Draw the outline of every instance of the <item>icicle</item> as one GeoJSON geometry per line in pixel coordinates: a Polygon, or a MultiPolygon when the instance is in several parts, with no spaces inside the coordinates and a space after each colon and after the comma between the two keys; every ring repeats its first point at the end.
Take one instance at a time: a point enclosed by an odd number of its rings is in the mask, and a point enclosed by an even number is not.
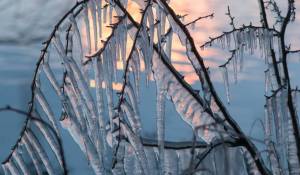
{"type": "Polygon", "coordinates": [[[89,9],[91,9],[90,12],[91,12],[92,20],[93,28],[94,44],[94,51],[97,51],[98,49],[98,35],[97,20],[97,16],[96,12],[97,14],[96,4],[95,0],[93,0],[89,2],[89,9]]]}
{"type": "Polygon", "coordinates": [[[112,24],[113,11],[113,7],[114,5],[113,3],[112,5],[113,1],[109,2],[111,3],[109,6],[109,24],[112,24]]]}
{"type": "Polygon", "coordinates": [[[288,120],[287,113],[288,113],[287,108],[288,110],[287,104],[288,92],[287,88],[282,88],[280,91],[280,93],[278,97],[280,99],[278,99],[280,102],[280,110],[282,117],[283,124],[283,128],[284,130],[287,126],[287,118],[288,120]]]}
{"type": "Polygon", "coordinates": [[[139,163],[141,165],[141,169],[144,175],[145,174],[151,174],[149,170],[148,163],[144,150],[143,146],[141,142],[140,138],[139,138],[131,131],[130,130],[125,124],[121,123],[121,128],[124,132],[128,139],[130,143],[133,147],[139,163]]]}
{"type": "MultiPolygon", "coordinates": [[[[57,142],[56,137],[55,139],[49,131],[49,127],[48,129],[45,125],[38,121],[34,120],[33,122],[37,127],[43,135],[44,137],[47,141],[55,155],[62,169],[63,167],[62,156],[60,150],[59,144],[57,142]]],[[[41,118],[35,111],[34,116],[38,116],[38,118],[41,118]]]]}
{"type": "Polygon", "coordinates": [[[154,22],[154,15],[152,9],[153,8],[148,8],[147,13],[147,17],[149,24],[149,36],[150,34],[149,42],[150,40],[149,44],[150,48],[149,46],[149,53],[151,58],[152,58],[153,52],[154,36],[155,25],[154,22]]]}
{"type": "Polygon", "coordinates": [[[273,125],[272,127],[273,114],[273,110],[272,101],[271,99],[267,99],[267,102],[265,108],[265,135],[267,140],[268,138],[268,141],[271,141],[272,139],[273,133],[272,135],[272,131],[273,125]]]}
{"type": "Polygon", "coordinates": [[[156,103],[157,117],[156,122],[157,136],[159,151],[159,172],[162,174],[164,174],[164,158],[165,154],[164,150],[165,150],[164,146],[165,136],[165,90],[163,89],[161,89],[160,85],[157,84],[157,93],[156,98],[157,96],[156,103]]]}
{"type": "Polygon", "coordinates": [[[296,87],[296,90],[292,91],[292,97],[294,105],[295,111],[298,111],[298,90],[296,87]]]}
{"type": "Polygon", "coordinates": [[[121,105],[122,110],[124,111],[128,119],[130,124],[133,129],[133,132],[138,136],[140,136],[141,129],[141,125],[140,120],[138,116],[135,115],[137,115],[134,111],[132,107],[126,100],[125,98],[121,105]]]}
{"type": "Polygon", "coordinates": [[[36,171],[37,175],[42,175],[43,173],[42,167],[40,162],[41,162],[39,157],[38,157],[36,152],[29,141],[26,136],[23,136],[21,142],[22,143],[24,144],[27,151],[32,161],[36,171]]]}
{"type": "Polygon", "coordinates": [[[124,41],[122,41],[121,33],[121,29],[120,25],[122,25],[121,23],[118,27],[117,25],[117,29],[114,30],[116,31],[115,34],[116,46],[116,50],[117,54],[116,54],[119,61],[121,61],[123,66],[126,65],[126,59],[123,50],[124,50],[123,46],[124,47],[123,45],[124,41]]]}
{"type": "Polygon", "coordinates": [[[173,33],[172,29],[171,29],[169,34],[168,34],[166,46],[166,54],[169,59],[170,61],[171,59],[172,48],[173,40],[173,33]]]}
{"type": "MultiPolygon", "coordinates": [[[[220,37],[220,42],[222,49],[225,49],[225,38],[223,36],[221,39],[220,37]]],[[[194,23],[194,25],[195,25],[195,24],[194,23]]]]}
{"type": "Polygon", "coordinates": [[[166,27],[165,28],[166,24],[166,15],[164,11],[162,10],[161,9],[160,16],[161,14],[160,19],[161,27],[162,35],[166,34],[165,33],[165,29],[166,27]]]}
{"type": "Polygon", "coordinates": [[[158,164],[157,156],[155,152],[153,147],[145,147],[145,151],[146,155],[149,165],[149,169],[150,169],[152,174],[155,175],[159,175],[158,170],[159,165],[158,164]]]}
{"type": "Polygon", "coordinates": [[[227,48],[229,51],[231,47],[231,34],[226,34],[225,32],[225,36],[227,48]]]}
{"type": "Polygon", "coordinates": [[[65,50],[67,54],[68,57],[73,57],[73,36],[74,30],[73,32],[72,27],[69,32],[68,30],[66,37],[67,35],[66,39],[67,37],[66,42],[69,43],[65,45],[65,50]]]}
{"type": "MultiPolygon", "coordinates": [[[[202,69],[201,65],[200,65],[196,56],[194,53],[192,44],[190,42],[186,36],[184,35],[185,38],[184,42],[186,46],[186,53],[190,62],[192,65],[194,69],[194,70],[199,77],[199,79],[203,85],[203,82],[205,86],[207,85],[205,77],[203,72],[202,69]],[[201,80],[200,78],[201,76],[201,80]]],[[[209,95],[208,93],[207,95],[209,95]]],[[[208,90],[209,92],[209,89],[208,90]]]]}
{"type": "Polygon", "coordinates": [[[265,143],[268,151],[269,157],[271,164],[272,171],[274,175],[279,175],[281,174],[281,170],[279,162],[278,157],[276,150],[272,141],[272,135],[273,137],[272,130],[273,128],[272,123],[272,119],[273,117],[271,100],[269,99],[267,99],[267,103],[265,107],[265,122],[264,120],[265,126],[265,143]]]}
{"type": "Polygon", "coordinates": [[[283,93],[284,89],[285,88],[281,88],[277,93],[274,98],[275,98],[276,104],[277,105],[276,108],[274,108],[277,114],[275,117],[277,118],[278,125],[279,126],[275,129],[278,130],[279,137],[277,141],[279,153],[281,158],[282,164],[286,159],[286,154],[285,150],[286,142],[286,138],[285,134],[286,134],[285,130],[287,122],[284,121],[288,119],[287,118],[285,113],[286,101],[285,103],[283,98],[281,97],[283,93]],[[283,110],[285,111],[282,111],[283,110]]]}
{"type": "Polygon", "coordinates": [[[300,169],[299,160],[297,154],[297,147],[294,132],[294,130],[291,117],[290,115],[288,118],[288,126],[287,141],[288,139],[287,154],[288,165],[289,173],[291,175],[295,175],[300,174],[300,169]]]}
{"type": "Polygon", "coordinates": [[[77,88],[71,88],[71,85],[67,85],[68,83],[72,84],[71,80],[70,80],[67,75],[65,82],[66,81],[65,85],[64,86],[64,90],[65,94],[68,98],[74,111],[75,115],[81,126],[83,131],[86,131],[86,122],[84,116],[84,112],[87,113],[85,114],[90,115],[90,113],[87,108],[85,111],[84,110],[86,106],[83,101],[84,101],[81,96],[80,94],[76,93],[77,88]]]}
{"type": "Polygon", "coordinates": [[[125,149],[124,164],[124,168],[125,174],[129,174],[140,175],[143,173],[141,167],[139,167],[139,163],[136,159],[136,158],[133,146],[132,146],[129,144],[127,144],[125,149]]]}
{"type": "Polygon", "coordinates": [[[98,128],[99,130],[98,119],[96,113],[96,108],[91,94],[90,93],[89,88],[86,81],[85,81],[83,76],[76,63],[72,58],[67,58],[65,54],[61,51],[61,46],[62,44],[58,36],[56,37],[55,38],[55,45],[58,51],[61,55],[62,60],[63,58],[64,65],[70,75],[69,77],[75,79],[75,80],[71,82],[76,82],[78,85],[79,90],[78,91],[81,96],[82,96],[85,103],[91,115],[87,117],[88,121],[90,125],[91,129],[92,138],[95,143],[97,142],[98,134],[98,128]]]}
{"type": "Polygon", "coordinates": [[[122,140],[121,140],[119,144],[119,146],[117,150],[116,157],[116,163],[113,169],[112,170],[113,174],[116,175],[124,175],[125,173],[124,168],[124,164],[125,150],[126,142],[122,140]]]}
{"type": "Polygon", "coordinates": [[[63,44],[61,40],[60,34],[61,33],[57,32],[56,31],[55,36],[55,37],[51,39],[53,39],[53,43],[56,50],[58,54],[62,60],[63,62],[66,56],[63,44]]]}
{"type": "Polygon", "coordinates": [[[116,45],[117,45],[114,39],[112,39],[111,42],[111,44],[109,44],[110,49],[112,57],[111,55],[111,59],[112,67],[113,77],[113,81],[117,82],[117,64],[116,49],[116,45]]]}
{"type": "Polygon", "coordinates": [[[132,61],[129,63],[132,63],[131,66],[133,70],[134,74],[135,89],[137,102],[139,102],[139,92],[140,76],[140,61],[139,54],[136,52],[138,51],[134,51],[132,55],[132,57],[130,61],[132,61]]]}
{"type": "Polygon", "coordinates": [[[271,97],[271,104],[273,113],[274,121],[275,128],[278,128],[275,130],[276,140],[277,141],[281,140],[280,139],[279,128],[278,113],[277,110],[277,106],[276,97],[271,97]]]}
{"type": "Polygon", "coordinates": [[[234,83],[236,84],[237,83],[237,79],[238,69],[237,60],[235,56],[233,56],[232,61],[233,70],[234,76],[234,83]]]}
{"type": "Polygon", "coordinates": [[[250,39],[250,54],[253,54],[254,52],[254,48],[256,47],[255,44],[255,39],[256,41],[254,31],[251,27],[249,30],[250,36],[249,35],[250,39]]]}
{"type": "Polygon", "coordinates": [[[145,78],[147,78],[146,81],[146,86],[148,86],[148,82],[149,78],[148,80],[149,76],[148,78],[149,74],[151,65],[150,66],[150,61],[148,55],[148,48],[146,44],[144,39],[146,38],[142,38],[142,36],[137,39],[138,40],[138,44],[140,48],[140,52],[139,53],[143,59],[145,67],[145,73],[147,77],[145,78]]]}
{"type": "MultiPolygon", "coordinates": [[[[146,30],[146,24],[143,24],[143,26],[139,34],[140,37],[138,39],[138,45],[141,49],[142,53],[144,57],[145,66],[146,82],[146,87],[147,85],[148,87],[151,76],[151,64],[152,56],[154,55],[151,55],[149,49],[148,34],[146,30]]],[[[162,50],[162,48],[160,45],[159,48],[160,49],[162,50]]]]}
{"type": "Polygon", "coordinates": [[[178,161],[178,155],[177,155],[175,150],[169,149],[168,148],[165,152],[164,165],[165,163],[165,170],[164,174],[178,175],[179,174],[178,163],[179,159],[178,161]]]}
{"type": "Polygon", "coordinates": [[[269,78],[269,86],[271,90],[276,90],[278,86],[277,85],[275,78],[276,78],[275,75],[275,73],[274,68],[272,64],[268,64],[268,68],[269,72],[268,74],[269,78]]]}
{"type": "MultiPolygon", "coordinates": [[[[156,51],[153,60],[153,64],[152,69],[154,76],[156,82],[160,84],[165,86],[167,94],[172,101],[174,105],[176,110],[180,115],[184,121],[185,121],[194,128],[198,128],[198,133],[200,138],[202,138],[205,142],[210,143],[212,138],[219,137],[219,133],[213,131],[205,130],[202,126],[208,126],[216,122],[213,121],[219,117],[209,115],[205,112],[203,108],[205,104],[203,100],[199,96],[191,94],[192,89],[187,85],[185,85],[185,81],[180,79],[178,74],[174,72],[169,69],[171,67],[166,67],[168,63],[165,60],[163,63],[162,59],[166,60],[165,56],[159,58],[156,51]]],[[[220,127],[217,123],[216,125],[211,127],[220,127]]]]}
{"type": "Polygon", "coordinates": [[[13,154],[13,158],[21,170],[24,175],[29,175],[31,174],[28,167],[27,166],[23,159],[19,154],[18,151],[15,151],[13,154]]]}
{"type": "Polygon", "coordinates": [[[55,118],[55,116],[51,108],[39,87],[36,87],[34,91],[35,91],[35,98],[38,100],[39,104],[42,108],[47,117],[55,131],[58,135],[60,138],[60,134],[58,128],[57,122],[55,118]]]}
{"type": "Polygon", "coordinates": [[[101,174],[103,171],[103,164],[100,163],[100,160],[99,160],[97,151],[94,145],[86,133],[82,132],[77,121],[71,117],[69,116],[64,116],[64,117],[61,121],[62,127],[68,130],[72,137],[78,145],[82,151],[86,154],[88,160],[96,175],[97,174],[101,174]]]}
{"type": "Polygon", "coordinates": [[[182,173],[188,169],[190,165],[191,159],[192,161],[191,156],[192,156],[191,154],[191,150],[189,149],[179,149],[181,150],[176,150],[177,154],[179,158],[178,163],[178,172],[181,172],[182,173]]]}
{"type": "Polygon", "coordinates": [[[269,72],[267,69],[265,72],[265,95],[269,94],[268,93],[269,87],[269,80],[270,82],[269,77],[269,72]]]}
{"type": "Polygon", "coordinates": [[[98,24],[98,29],[99,37],[102,38],[102,0],[97,0],[97,14],[98,20],[97,18],[98,24]]]}
{"type": "MultiPolygon", "coordinates": [[[[119,61],[123,63],[122,66],[125,65],[121,56],[120,51],[121,50],[120,47],[121,47],[120,44],[119,39],[120,41],[119,36],[116,32],[115,38],[116,38],[115,40],[116,44],[115,45],[116,49],[115,47],[116,51],[116,57],[117,61],[119,61]]],[[[116,31],[118,30],[116,29],[115,29],[116,31]]]]}
{"type": "Polygon", "coordinates": [[[10,169],[8,169],[6,164],[3,164],[1,165],[4,173],[4,175],[10,175],[9,170],[10,169]]]}
{"type": "Polygon", "coordinates": [[[157,42],[160,49],[161,43],[162,37],[161,39],[162,33],[162,28],[161,13],[162,13],[160,8],[158,4],[154,7],[156,7],[156,18],[158,19],[156,19],[158,22],[156,29],[157,31],[157,36],[158,42],[157,42]]]}
{"type": "Polygon", "coordinates": [[[246,165],[247,171],[249,175],[260,175],[260,173],[254,161],[254,159],[253,159],[248,151],[249,150],[247,150],[243,148],[241,148],[241,150],[244,155],[244,160],[246,165]]]}
{"type": "Polygon", "coordinates": [[[274,175],[279,175],[283,174],[282,172],[282,168],[280,166],[278,154],[277,155],[276,149],[273,142],[268,146],[269,153],[271,164],[272,171],[274,175]]]}
{"type": "Polygon", "coordinates": [[[223,76],[225,91],[226,91],[227,103],[230,104],[230,97],[229,86],[228,71],[226,66],[222,67],[222,69],[223,76]]]}
{"type": "Polygon", "coordinates": [[[138,104],[137,97],[133,88],[130,82],[128,81],[126,84],[125,88],[125,92],[129,98],[130,102],[131,105],[133,109],[137,116],[139,116],[138,104]]]}
{"type": "Polygon", "coordinates": [[[106,23],[107,21],[107,9],[109,5],[107,4],[105,4],[103,8],[103,23],[106,23]]]}
{"type": "Polygon", "coordinates": [[[61,94],[60,88],[58,83],[49,65],[49,63],[43,63],[43,69],[50,83],[54,89],[58,96],[62,95],[61,94]]]}
{"type": "Polygon", "coordinates": [[[239,61],[239,71],[241,72],[243,70],[244,64],[244,56],[240,54],[243,52],[243,47],[240,49],[236,50],[236,52],[234,56],[236,58],[233,58],[237,61],[235,62],[239,61]]]}
{"type": "Polygon", "coordinates": [[[27,130],[26,132],[25,130],[25,136],[23,137],[26,137],[26,140],[30,140],[34,149],[35,149],[39,156],[46,169],[49,174],[50,175],[54,175],[56,174],[45,151],[42,147],[42,146],[36,137],[31,131],[27,130]]]}
{"type": "MultiPolygon", "coordinates": [[[[210,89],[210,88],[207,81],[202,78],[201,82],[202,84],[203,93],[206,104],[205,104],[206,106],[210,104],[212,100],[212,95],[210,89]]],[[[202,70],[200,73],[201,77],[204,77],[204,74],[202,70]]]]}
{"type": "Polygon", "coordinates": [[[114,112],[113,96],[112,81],[112,75],[109,73],[111,69],[110,68],[109,62],[110,56],[107,51],[104,51],[104,53],[102,59],[103,63],[102,64],[104,76],[105,88],[106,96],[107,100],[108,108],[109,117],[111,126],[110,127],[112,130],[113,126],[113,119],[115,115],[114,112]]]}
{"type": "Polygon", "coordinates": [[[20,175],[21,174],[18,169],[14,162],[11,160],[10,161],[6,163],[6,165],[11,175],[20,175]]]}
{"type": "Polygon", "coordinates": [[[104,117],[104,110],[102,84],[103,81],[102,76],[102,71],[101,60],[98,59],[98,57],[93,59],[94,70],[95,74],[96,86],[96,96],[98,115],[98,120],[100,128],[100,141],[97,141],[98,146],[99,148],[97,149],[100,155],[98,156],[102,156],[104,160],[107,152],[107,148],[105,142],[106,135],[104,117]]]}
{"type": "MultiPolygon", "coordinates": [[[[122,26],[120,26],[121,31],[119,32],[121,32],[120,35],[120,41],[121,41],[120,43],[121,55],[123,62],[124,63],[126,63],[126,55],[127,47],[126,49],[127,41],[125,41],[126,37],[125,39],[126,36],[124,35],[127,35],[124,30],[124,27],[122,26]]],[[[126,64],[122,64],[124,65],[126,64]]]]}
{"type": "Polygon", "coordinates": [[[91,31],[90,29],[90,25],[88,17],[88,10],[87,6],[85,6],[84,11],[84,20],[86,33],[87,39],[87,45],[88,53],[91,53],[91,35],[90,31],[91,31]]]}
{"type": "Polygon", "coordinates": [[[75,37],[76,37],[77,40],[79,45],[79,56],[82,58],[80,59],[84,59],[83,51],[82,48],[83,48],[82,45],[81,37],[78,26],[77,22],[74,16],[72,15],[70,15],[70,20],[72,24],[72,28],[74,32],[73,32],[75,37]]]}

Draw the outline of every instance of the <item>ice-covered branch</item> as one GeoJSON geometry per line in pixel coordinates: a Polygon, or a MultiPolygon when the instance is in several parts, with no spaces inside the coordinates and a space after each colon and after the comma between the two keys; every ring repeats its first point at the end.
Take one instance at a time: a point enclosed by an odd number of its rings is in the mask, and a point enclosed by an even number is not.
{"type": "MultiPolygon", "coordinates": [[[[47,79],[61,103],[62,113],[60,123],[69,133],[84,154],[96,174],[150,174],[168,173],[173,174],[188,171],[192,173],[199,171],[214,172],[209,168],[198,166],[205,160],[213,161],[214,164],[221,163],[225,168],[242,165],[248,173],[271,174],[253,142],[265,143],[267,153],[271,156],[271,169],[273,173],[284,168],[280,167],[282,158],[289,157],[289,172],[296,172],[298,165],[295,161],[297,149],[297,128],[296,102],[298,90],[290,87],[289,73],[287,69],[286,54],[300,52],[285,46],[285,31],[289,22],[293,20],[295,11],[293,0],[289,0],[289,9],[280,31],[275,28],[269,28],[264,1],[260,0],[262,27],[250,25],[238,28],[228,6],[227,14],[233,29],[218,36],[203,44],[201,48],[217,44],[228,47],[231,55],[222,66],[226,93],[229,100],[228,65],[232,63],[236,79],[239,62],[241,66],[245,50],[251,54],[259,50],[265,58],[268,67],[266,72],[266,87],[272,86],[272,90],[266,90],[266,116],[268,124],[276,124],[275,141],[272,140],[272,132],[267,125],[264,129],[266,139],[262,141],[246,135],[232,117],[216,92],[209,73],[189,31],[187,28],[202,19],[213,17],[213,14],[199,17],[185,24],[182,16],[177,15],[169,5],[169,1],[159,0],[147,1],[135,0],[141,11],[141,21],[137,22],[128,10],[128,0],[85,0],[76,4],[58,23],[45,44],[35,70],[32,86],[32,99],[30,103],[29,115],[38,114],[36,104],[48,119],[50,125],[59,134],[55,116],[51,105],[42,90],[44,82],[39,80],[41,75],[47,79]],[[145,78],[146,86],[151,87],[154,82],[156,86],[156,121],[157,139],[151,140],[142,137],[142,125],[140,119],[140,95],[141,77],[145,78]],[[165,140],[165,117],[167,100],[173,104],[181,119],[191,127],[194,133],[193,141],[186,143],[170,143],[165,140]],[[202,91],[195,91],[174,66],[171,58],[173,40],[173,36],[177,37],[186,50],[185,55],[196,73],[202,86],[202,91]],[[56,49],[55,55],[61,60],[60,70],[52,69],[52,62],[49,64],[50,44],[56,49]],[[103,23],[108,23],[112,29],[106,41],[100,41],[103,23]],[[229,165],[228,155],[240,155],[235,157],[239,165],[229,165]],[[221,150],[218,156],[223,159],[212,160],[208,155],[221,150]],[[119,21],[112,25],[112,19],[115,12],[119,21]],[[79,26],[84,28],[83,33],[79,33],[79,26]],[[82,11],[82,18],[75,18],[82,11]],[[77,24],[81,24],[79,19],[83,20],[83,27],[77,24]],[[198,142],[198,138],[202,139],[206,143],[198,142]],[[275,148],[273,143],[278,144],[275,148]],[[287,119],[285,123],[282,119],[287,119]],[[281,151],[286,148],[286,152],[281,151]]],[[[48,172],[54,174],[46,153],[28,124],[31,119],[26,119],[25,126],[21,133],[21,137],[12,150],[17,150],[19,143],[24,141],[35,166],[36,172],[41,172],[38,162],[43,162],[48,172]],[[40,161],[34,158],[37,149],[40,161]]],[[[4,170],[15,172],[28,172],[21,158],[11,152],[8,163],[3,166],[4,170]]],[[[39,124],[33,122],[49,144],[60,164],[64,164],[57,148],[56,142],[48,131],[39,124]]],[[[222,173],[229,174],[227,168],[222,173]]]]}
{"type": "Polygon", "coordinates": [[[282,23],[280,31],[280,47],[282,55],[281,57],[282,61],[284,76],[284,78],[287,84],[288,89],[287,100],[287,106],[289,110],[288,110],[290,115],[289,124],[290,134],[293,136],[290,136],[290,141],[288,145],[289,153],[290,151],[289,157],[292,161],[290,165],[289,164],[289,169],[290,173],[299,172],[297,169],[300,169],[300,136],[300,132],[299,128],[298,117],[294,104],[292,96],[291,83],[288,66],[287,59],[286,43],[285,44],[286,30],[287,28],[289,23],[294,20],[295,14],[294,0],[289,0],[288,3],[288,8],[285,16],[282,23]],[[291,151],[295,153],[296,153],[297,157],[293,154],[291,154],[291,151]]]}
{"type": "MultiPolygon", "coordinates": [[[[58,153],[60,158],[58,161],[61,161],[62,168],[63,174],[67,175],[67,169],[65,159],[65,155],[63,149],[62,141],[60,137],[57,133],[53,126],[46,122],[42,119],[33,115],[34,114],[30,113],[8,106],[7,106],[5,107],[0,108],[0,112],[3,112],[7,111],[12,112],[19,114],[21,114],[21,116],[26,118],[26,120],[36,122],[37,125],[44,131],[43,134],[49,130],[51,131],[51,135],[53,134],[55,136],[55,140],[57,140],[53,142],[57,142],[58,146],[58,147],[52,150],[57,153],[58,153]]],[[[2,164],[6,164],[7,162],[11,161],[12,156],[16,153],[17,149],[19,148],[20,144],[18,143],[17,146],[11,149],[11,153],[10,154],[11,156],[8,156],[2,163],[2,164]]],[[[19,142],[22,142],[24,135],[27,131],[28,129],[23,130],[25,131],[21,131],[20,141],[19,142]]],[[[24,161],[22,166],[26,167],[29,165],[26,165],[24,161]]],[[[20,168],[24,171],[22,168],[22,167],[20,168]]],[[[21,159],[21,157],[18,158],[21,159]]],[[[50,135],[48,135],[49,136],[50,138],[50,135]]],[[[36,160],[31,160],[34,161],[36,160]]]]}
{"type": "Polygon", "coordinates": [[[122,16],[117,18],[119,19],[117,23],[113,24],[111,28],[112,28],[112,31],[108,38],[107,37],[106,41],[101,41],[104,42],[104,45],[98,50],[94,53],[84,56],[88,58],[88,60],[87,60],[82,64],[86,64],[92,59],[90,58],[96,57],[102,54],[102,53],[106,48],[110,42],[110,40],[114,38],[115,36],[116,38],[117,32],[121,32],[118,29],[119,26],[125,21],[127,17],[126,16],[122,16]]]}
{"type": "MultiPolygon", "coordinates": [[[[208,85],[209,89],[217,104],[224,116],[226,120],[234,129],[237,133],[242,134],[242,132],[239,128],[235,122],[230,116],[220,100],[216,92],[215,91],[210,79],[209,75],[205,68],[203,60],[197,51],[197,50],[194,44],[193,40],[188,31],[182,23],[177,19],[175,14],[173,10],[169,7],[167,3],[163,1],[159,1],[165,8],[176,24],[178,25],[179,29],[175,29],[178,31],[181,30],[186,37],[187,37],[187,41],[189,41],[191,45],[191,52],[194,54],[197,64],[200,64],[201,68],[202,72],[203,70],[204,78],[205,80],[208,85]]],[[[249,140],[245,139],[244,138],[245,143],[244,143],[246,148],[250,153],[250,155],[254,158],[260,155],[257,155],[257,151],[255,147],[249,140]]],[[[260,159],[255,159],[255,163],[258,168],[261,172],[265,174],[269,174],[269,173],[262,160],[260,159]]],[[[192,59],[192,64],[194,67],[196,63],[192,59]]],[[[200,73],[200,70],[196,69],[196,73],[200,73]]]]}
{"type": "MultiPolygon", "coordinates": [[[[242,32],[246,31],[250,29],[254,30],[255,32],[259,32],[261,30],[267,30],[267,31],[272,33],[272,35],[276,36],[280,33],[275,29],[270,29],[260,26],[254,26],[251,24],[249,25],[245,25],[241,27],[237,28],[234,28],[234,29],[230,31],[224,32],[220,35],[216,37],[210,37],[209,41],[206,42],[200,46],[200,48],[209,47],[207,46],[211,46],[215,43],[214,42],[222,40],[226,40],[226,36],[228,36],[237,32],[242,32]]],[[[254,37],[259,37],[259,35],[255,35],[254,37]]],[[[236,39],[238,39],[237,37],[236,39]]]]}
{"type": "Polygon", "coordinates": [[[281,11],[278,5],[277,6],[277,2],[273,0],[269,0],[263,3],[267,4],[266,5],[266,8],[270,8],[271,9],[271,13],[272,11],[276,16],[276,21],[275,25],[279,23],[282,23],[284,18],[281,14],[281,11]]]}
{"type": "MultiPolygon", "coordinates": [[[[59,27],[69,15],[72,15],[77,16],[78,14],[82,9],[82,5],[88,1],[89,0],[82,0],[84,1],[79,1],[62,17],[56,24],[54,29],[49,37],[49,39],[48,40],[44,42],[45,47],[41,50],[41,54],[36,64],[36,67],[34,73],[33,80],[31,86],[31,99],[29,103],[29,107],[28,114],[31,115],[32,111],[33,113],[35,98],[35,94],[36,84],[38,76],[38,73],[40,69],[47,52],[49,46],[51,42],[51,41],[59,27]]],[[[18,146],[22,139],[27,128],[28,128],[28,124],[31,119],[30,117],[27,117],[25,120],[23,128],[21,130],[20,136],[18,140],[17,140],[15,144],[12,148],[12,150],[15,150],[18,146]]],[[[12,154],[12,152],[11,152],[5,160],[9,160],[11,158],[12,154]]],[[[66,169],[63,170],[66,172],[66,169]]]]}

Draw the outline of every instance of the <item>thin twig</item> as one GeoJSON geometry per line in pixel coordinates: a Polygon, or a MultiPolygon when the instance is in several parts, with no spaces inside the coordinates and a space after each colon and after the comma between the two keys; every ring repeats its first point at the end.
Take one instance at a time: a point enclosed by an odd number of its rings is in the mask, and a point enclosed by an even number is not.
{"type": "Polygon", "coordinates": [[[214,16],[214,13],[204,16],[201,16],[186,24],[184,25],[187,26],[188,26],[192,24],[197,22],[198,21],[202,19],[211,18],[215,17],[214,16]]]}

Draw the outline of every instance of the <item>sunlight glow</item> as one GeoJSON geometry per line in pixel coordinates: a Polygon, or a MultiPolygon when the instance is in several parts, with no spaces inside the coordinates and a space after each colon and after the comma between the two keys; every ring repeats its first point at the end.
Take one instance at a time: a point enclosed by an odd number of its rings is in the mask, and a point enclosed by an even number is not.
{"type": "MultiPolygon", "coordinates": [[[[102,38],[98,32],[94,32],[94,26],[91,21],[92,21],[92,14],[90,9],[88,12],[88,17],[90,22],[89,27],[90,31],[87,32],[88,27],[85,26],[84,21],[81,27],[83,47],[86,49],[85,54],[89,55],[96,52],[99,48],[103,47],[103,45],[112,32],[112,30],[110,26],[109,15],[107,15],[106,23],[102,24],[102,38]],[[88,49],[88,42],[87,37],[88,33],[90,36],[90,49],[88,49]],[[97,46],[95,46],[95,38],[97,38],[97,46]]],[[[194,72],[193,74],[194,70],[187,57],[185,53],[185,46],[182,45],[178,37],[174,35],[173,40],[171,57],[172,63],[176,70],[177,70],[183,74],[185,78],[184,78],[188,83],[193,84],[199,81],[198,77],[194,72]]],[[[184,23],[187,23],[192,20],[202,15],[206,15],[209,13],[207,9],[209,9],[208,5],[206,5],[210,3],[200,3],[205,5],[190,6],[192,5],[187,6],[185,2],[177,1],[171,1],[171,6],[177,10],[178,14],[184,15],[189,11],[189,15],[185,17],[184,23]]],[[[202,21],[196,23],[196,27],[195,30],[188,28],[192,35],[195,39],[195,43],[198,44],[202,43],[207,39],[207,35],[208,29],[212,33],[216,28],[215,24],[208,22],[206,18],[203,23],[202,21]]],[[[133,16],[136,21],[139,21],[141,17],[139,6],[135,2],[129,1],[128,10],[133,16]]],[[[218,50],[210,49],[201,50],[199,47],[198,50],[204,58],[207,57],[216,57],[218,54],[218,50]]],[[[128,35],[127,48],[127,58],[131,49],[133,40],[128,35]]],[[[122,64],[124,64],[121,58],[117,58],[117,70],[123,70],[125,66],[122,64]]],[[[205,61],[205,66],[215,68],[218,66],[217,62],[209,60],[211,61],[205,61]]],[[[141,66],[140,70],[144,72],[145,68],[143,61],[141,61],[141,66]]],[[[117,18],[113,17],[111,22],[113,24],[117,22],[117,18]]],[[[90,86],[95,87],[94,81],[91,81],[90,86]]],[[[166,30],[170,25],[166,22],[166,30]]],[[[115,10],[112,16],[117,16],[115,10]]],[[[157,41],[156,33],[155,35],[154,41],[157,41]]],[[[99,28],[99,23],[96,24],[97,28],[99,28]]],[[[154,12],[155,15],[155,9],[154,12]]]]}
{"type": "MultiPolygon", "coordinates": [[[[121,91],[122,87],[122,83],[114,82],[113,82],[112,86],[114,90],[119,91],[121,91]]],[[[90,81],[90,87],[92,88],[96,88],[96,81],[92,79],[90,81]]],[[[102,88],[104,89],[106,86],[105,82],[102,82],[102,88]]]]}

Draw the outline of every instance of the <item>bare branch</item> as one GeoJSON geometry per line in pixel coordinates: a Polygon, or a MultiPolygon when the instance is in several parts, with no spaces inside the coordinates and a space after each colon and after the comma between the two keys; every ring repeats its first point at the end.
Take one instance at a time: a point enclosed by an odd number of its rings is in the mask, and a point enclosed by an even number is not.
{"type": "Polygon", "coordinates": [[[214,16],[214,13],[204,16],[201,16],[197,18],[186,24],[184,25],[187,26],[188,26],[197,22],[202,19],[211,18],[215,17],[214,16]]]}
{"type": "Polygon", "coordinates": [[[234,18],[236,18],[232,16],[229,5],[227,8],[227,13],[226,14],[229,18],[230,19],[230,23],[229,23],[232,27],[234,30],[236,28],[234,22],[234,18]]]}

